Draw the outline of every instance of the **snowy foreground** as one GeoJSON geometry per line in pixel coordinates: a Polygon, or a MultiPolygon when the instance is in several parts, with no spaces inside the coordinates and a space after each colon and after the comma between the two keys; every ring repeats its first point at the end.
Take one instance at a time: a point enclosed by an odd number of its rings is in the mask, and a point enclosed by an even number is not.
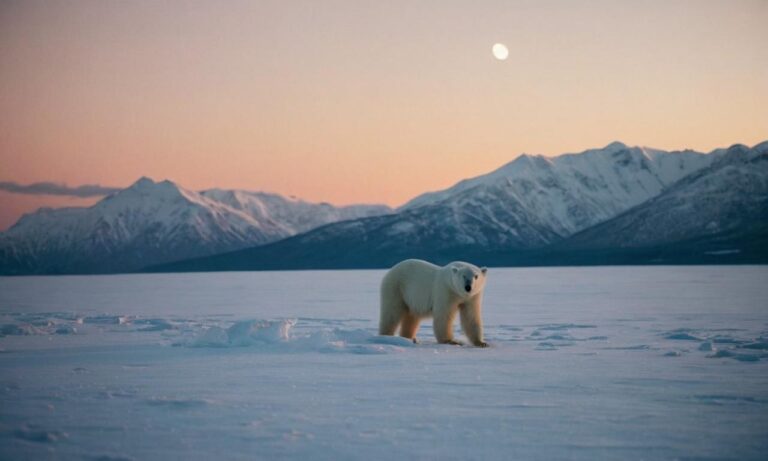
{"type": "Polygon", "coordinates": [[[764,459],[768,450],[768,266],[745,267],[653,267],[490,269],[484,311],[489,349],[436,345],[428,322],[421,327],[419,346],[397,338],[377,337],[378,285],[384,271],[346,271],[0,278],[0,459],[504,459],[764,459]]]}

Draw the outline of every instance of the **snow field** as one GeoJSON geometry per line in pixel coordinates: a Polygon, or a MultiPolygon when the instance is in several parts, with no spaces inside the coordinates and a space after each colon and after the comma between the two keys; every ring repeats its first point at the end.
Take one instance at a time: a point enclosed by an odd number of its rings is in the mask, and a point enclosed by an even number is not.
{"type": "Polygon", "coordinates": [[[768,267],[662,267],[491,269],[483,312],[490,349],[436,345],[428,321],[422,325],[417,346],[401,338],[376,336],[378,282],[384,271],[340,271],[79,277],[0,278],[0,459],[380,459],[398,457],[427,459],[763,459],[768,439],[768,267]]]}

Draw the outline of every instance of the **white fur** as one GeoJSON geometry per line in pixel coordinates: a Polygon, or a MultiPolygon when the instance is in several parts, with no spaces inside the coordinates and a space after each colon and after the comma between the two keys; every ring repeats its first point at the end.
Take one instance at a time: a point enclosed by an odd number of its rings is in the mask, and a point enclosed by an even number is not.
{"type": "Polygon", "coordinates": [[[463,332],[474,345],[483,347],[487,346],[483,339],[481,314],[482,294],[486,279],[487,268],[480,268],[465,262],[452,262],[442,268],[422,260],[410,259],[399,263],[389,270],[382,280],[381,289],[381,304],[379,334],[392,336],[400,325],[400,335],[414,340],[419,323],[423,318],[433,317],[435,335],[439,343],[459,344],[453,340],[453,321],[459,313],[463,332]],[[470,286],[471,290],[467,293],[466,286],[470,286]]]}

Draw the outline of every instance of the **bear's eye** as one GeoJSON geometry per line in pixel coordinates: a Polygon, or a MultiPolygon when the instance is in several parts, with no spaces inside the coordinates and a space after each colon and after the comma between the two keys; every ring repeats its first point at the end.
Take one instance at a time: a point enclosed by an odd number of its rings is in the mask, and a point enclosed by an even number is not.
{"type": "Polygon", "coordinates": [[[478,277],[478,275],[474,275],[474,279],[477,279],[478,277]]]}

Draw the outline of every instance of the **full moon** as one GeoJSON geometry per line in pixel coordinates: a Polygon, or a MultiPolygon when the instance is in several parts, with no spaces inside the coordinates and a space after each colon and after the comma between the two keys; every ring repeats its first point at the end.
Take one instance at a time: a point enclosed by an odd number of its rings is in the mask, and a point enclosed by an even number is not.
{"type": "Polygon", "coordinates": [[[495,43],[492,48],[492,52],[494,56],[497,60],[506,60],[508,56],[509,52],[506,46],[500,43],[495,43]]]}

